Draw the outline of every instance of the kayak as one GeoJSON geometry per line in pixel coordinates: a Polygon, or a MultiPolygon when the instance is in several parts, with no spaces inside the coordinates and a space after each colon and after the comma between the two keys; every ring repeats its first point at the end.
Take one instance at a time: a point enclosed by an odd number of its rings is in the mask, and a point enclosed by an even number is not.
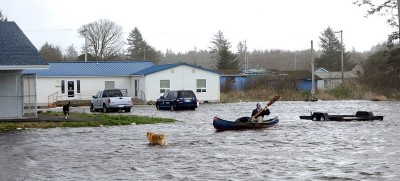
{"type": "Polygon", "coordinates": [[[219,131],[229,130],[233,130],[252,129],[258,129],[270,127],[278,123],[279,121],[278,117],[275,117],[271,119],[266,120],[260,123],[255,123],[250,121],[250,117],[242,117],[238,119],[235,121],[230,121],[226,120],[216,117],[214,117],[213,121],[213,125],[215,129],[219,131]]]}
{"type": "Polygon", "coordinates": [[[372,112],[362,111],[357,111],[355,115],[329,115],[328,113],[320,112],[315,112],[313,113],[309,116],[299,116],[301,120],[302,119],[317,121],[367,121],[378,120],[382,121],[383,120],[383,116],[374,116],[372,112]]]}

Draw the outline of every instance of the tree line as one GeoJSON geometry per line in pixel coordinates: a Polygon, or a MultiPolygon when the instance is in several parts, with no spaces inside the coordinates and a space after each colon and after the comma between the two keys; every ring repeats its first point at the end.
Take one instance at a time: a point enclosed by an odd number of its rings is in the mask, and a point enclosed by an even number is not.
{"type": "MultiPolygon", "coordinates": [[[[210,50],[195,50],[184,53],[175,53],[169,50],[164,53],[156,49],[148,43],[142,36],[138,28],[134,27],[126,40],[128,48],[124,50],[125,43],[121,26],[110,20],[103,19],[82,25],[78,30],[77,33],[85,38],[85,46],[81,48],[80,55],[74,45],[70,45],[67,49],[65,54],[62,53],[60,48],[47,42],[40,48],[40,52],[47,61],[82,61],[87,59],[89,61],[114,61],[135,60],[151,61],[157,64],[184,62],[212,69],[220,70],[231,69],[238,70],[246,68],[265,69],[292,70],[310,70],[311,55],[310,50],[295,51],[281,50],[258,50],[248,51],[245,41],[237,43],[237,53],[232,52],[232,45],[220,30],[217,32],[210,41],[211,45],[210,50]]],[[[339,71],[341,66],[340,52],[344,50],[344,69],[349,71],[357,62],[362,62],[366,54],[354,52],[346,52],[344,45],[340,44],[332,29],[329,27],[320,35],[320,44],[323,49],[315,52],[318,56],[315,60],[316,67],[322,67],[330,71],[339,71]]],[[[7,18],[0,12],[0,21],[7,21],[7,18]]]]}
{"type": "MultiPolygon", "coordinates": [[[[53,61],[80,61],[84,60],[84,51],[88,52],[87,56],[89,61],[130,60],[149,60],[157,64],[184,62],[216,70],[229,69],[244,69],[245,61],[247,59],[249,68],[253,68],[287,70],[310,70],[311,56],[310,49],[298,51],[280,50],[258,50],[248,51],[244,42],[239,42],[236,47],[237,49],[236,53],[231,51],[232,45],[220,30],[214,35],[210,41],[211,47],[207,50],[199,50],[195,49],[184,53],[175,53],[169,50],[164,53],[147,43],[136,26],[126,39],[128,47],[125,51],[123,47],[125,39],[122,36],[122,27],[109,20],[105,20],[104,19],[83,25],[79,28],[78,33],[87,40],[87,50],[83,46],[79,54],[74,45],[69,46],[65,55],[61,52],[59,47],[53,45],[46,42],[41,48],[40,51],[46,60],[53,61]]],[[[341,44],[336,33],[329,27],[322,31],[319,40],[319,44],[322,49],[314,52],[315,57],[315,67],[321,67],[331,71],[337,71],[341,70],[341,53],[343,50],[343,56],[344,70],[349,70],[356,64],[361,64],[365,72],[359,79],[360,84],[368,90],[392,97],[400,98],[400,47],[399,43],[400,31],[395,31],[389,35],[386,43],[371,47],[371,51],[363,52],[357,52],[354,50],[346,50],[345,45],[341,44]]],[[[353,4],[369,7],[366,16],[379,15],[386,16],[388,25],[395,28],[399,28],[399,26],[397,14],[387,12],[394,12],[400,8],[396,1],[386,0],[380,3],[373,3],[373,0],[355,0],[353,4]]],[[[7,21],[7,17],[0,12],[0,21],[7,21]]]]}
{"type": "MultiPolygon", "coordinates": [[[[310,70],[311,55],[310,50],[294,51],[274,49],[272,50],[258,50],[248,51],[244,41],[239,42],[236,47],[237,51],[233,52],[231,42],[225,37],[223,32],[219,31],[211,37],[209,50],[194,50],[183,53],[175,53],[169,50],[164,53],[160,51],[148,44],[137,27],[132,30],[126,40],[128,47],[126,50],[123,49],[124,41],[122,30],[120,26],[109,20],[102,19],[98,21],[83,25],[78,29],[78,33],[85,38],[86,44],[81,50],[79,54],[74,45],[69,46],[65,54],[62,53],[59,47],[46,42],[39,50],[47,61],[81,61],[85,60],[85,52],[88,51],[87,58],[88,61],[115,61],[134,60],[139,61],[144,60],[153,62],[159,64],[183,62],[217,70],[232,69],[236,70],[245,69],[246,59],[248,63],[248,68],[259,69],[300,70],[310,70]]],[[[354,51],[346,51],[344,45],[341,45],[334,31],[329,27],[321,33],[320,42],[322,50],[315,51],[316,58],[315,61],[317,67],[322,67],[330,71],[336,71],[340,70],[341,64],[340,57],[342,48],[344,51],[344,60],[345,70],[351,69],[355,64],[363,61],[367,54],[354,51]]]]}

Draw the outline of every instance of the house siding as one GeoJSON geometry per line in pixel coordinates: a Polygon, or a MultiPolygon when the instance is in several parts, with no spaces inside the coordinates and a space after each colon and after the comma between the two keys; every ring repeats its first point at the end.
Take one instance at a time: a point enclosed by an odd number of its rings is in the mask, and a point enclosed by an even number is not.
{"type": "Polygon", "coordinates": [[[208,101],[209,102],[219,102],[220,98],[220,91],[219,74],[207,71],[193,67],[185,65],[179,66],[146,75],[144,85],[146,92],[146,101],[154,101],[165,93],[160,93],[160,80],[170,80],[170,90],[192,90],[196,95],[200,102],[208,101]],[[206,92],[196,92],[197,84],[196,79],[206,79],[206,92]]]}
{"type": "Polygon", "coordinates": [[[50,102],[54,102],[58,100],[91,100],[93,95],[94,95],[99,91],[105,89],[105,81],[114,81],[116,89],[127,89],[127,96],[131,96],[135,93],[133,91],[133,87],[131,84],[131,77],[41,77],[37,79],[37,87],[41,87],[37,91],[38,106],[47,106],[50,102]],[[74,97],[68,97],[67,87],[65,87],[65,93],[62,93],[61,88],[61,83],[63,79],[65,85],[69,81],[74,81],[75,86],[74,91],[74,97]],[[80,93],[77,93],[76,81],[80,79],[80,93]]]}

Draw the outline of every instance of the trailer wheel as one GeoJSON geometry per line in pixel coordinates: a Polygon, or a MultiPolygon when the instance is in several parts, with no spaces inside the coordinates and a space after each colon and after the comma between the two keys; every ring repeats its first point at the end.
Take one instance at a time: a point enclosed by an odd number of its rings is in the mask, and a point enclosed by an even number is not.
{"type": "Polygon", "coordinates": [[[317,113],[313,113],[312,118],[313,121],[324,121],[328,119],[327,113],[315,112],[317,113]]]}

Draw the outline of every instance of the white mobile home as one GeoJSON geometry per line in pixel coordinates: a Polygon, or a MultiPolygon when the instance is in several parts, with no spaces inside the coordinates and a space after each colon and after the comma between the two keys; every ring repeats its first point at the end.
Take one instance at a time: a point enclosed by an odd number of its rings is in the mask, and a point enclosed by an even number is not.
{"type": "Polygon", "coordinates": [[[192,90],[196,95],[200,102],[220,102],[220,73],[218,72],[184,63],[178,63],[176,64],[169,64],[153,66],[138,72],[133,75],[140,78],[140,91],[145,93],[144,97],[145,101],[154,101],[161,96],[166,92],[172,90],[192,90]]]}
{"type": "Polygon", "coordinates": [[[217,72],[188,64],[180,63],[176,64],[156,65],[147,61],[100,62],[93,62],[53,62],[49,63],[50,67],[48,70],[25,70],[25,73],[36,74],[37,78],[37,94],[39,106],[51,106],[56,102],[62,100],[90,100],[99,90],[108,89],[122,89],[128,97],[145,101],[154,101],[166,92],[164,91],[183,89],[189,89],[194,91],[200,101],[219,102],[220,93],[219,90],[219,73],[217,72]]]}

